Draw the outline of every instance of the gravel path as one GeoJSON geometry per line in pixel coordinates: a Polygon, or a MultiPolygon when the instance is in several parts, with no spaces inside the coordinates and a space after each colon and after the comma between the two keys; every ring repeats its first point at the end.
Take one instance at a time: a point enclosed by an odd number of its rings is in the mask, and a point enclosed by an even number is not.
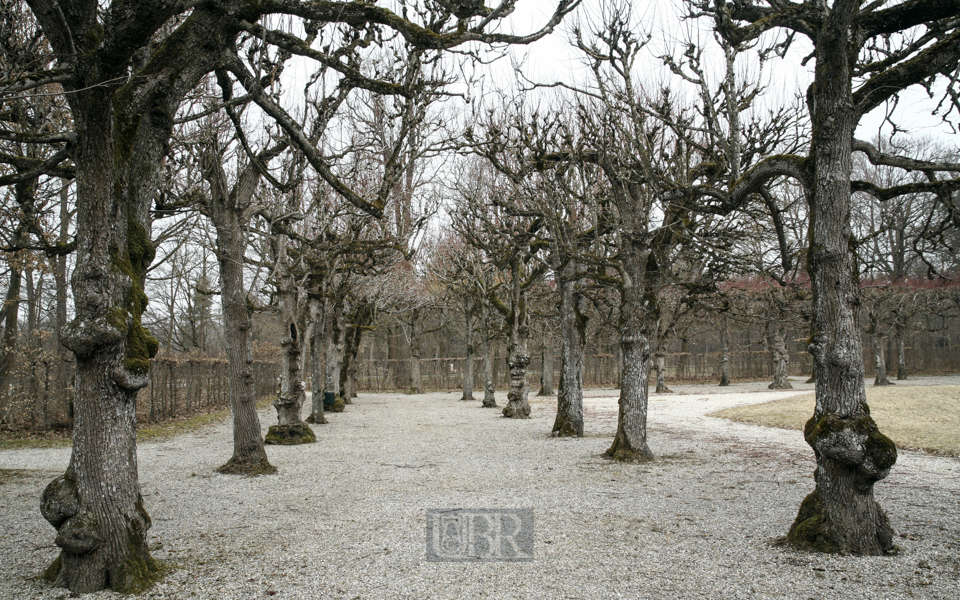
{"type": "MultiPolygon", "coordinates": [[[[616,423],[616,391],[589,390],[585,404],[587,437],[577,440],[548,438],[555,414],[555,398],[532,398],[533,419],[522,421],[499,419],[499,412],[456,400],[459,394],[363,394],[345,413],[330,415],[331,424],[317,427],[317,445],[267,448],[279,475],[248,479],[216,474],[213,470],[229,458],[232,440],[229,422],[166,441],[140,445],[140,475],[146,507],[153,519],[150,537],[154,557],[178,567],[141,598],[261,599],[514,598],[574,599],[639,598],[852,598],[960,598],[960,461],[904,451],[889,477],[875,489],[899,536],[899,556],[864,558],[804,554],[770,544],[788,529],[804,496],[812,490],[813,455],[797,432],[742,425],[704,416],[722,408],[783,398],[812,387],[793,380],[797,392],[768,392],[761,383],[730,386],[679,386],[673,395],[652,395],[649,431],[656,462],[643,465],[614,464],[600,457],[611,441],[616,423]],[[438,563],[425,561],[425,515],[428,508],[533,508],[535,517],[535,560],[531,562],[438,563]]],[[[66,467],[70,449],[0,451],[0,468],[27,470],[0,487],[0,599],[52,599],[68,596],[34,579],[56,557],[53,529],[40,517],[38,505],[43,486],[66,467]]],[[[955,378],[921,378],[912,384],[959,383],[955,378]]],[[[105,591],[84,598],[123,598],[105,591]]],[[[265,426],[275,420],[271,410],[260,415],[265,426]]]]}

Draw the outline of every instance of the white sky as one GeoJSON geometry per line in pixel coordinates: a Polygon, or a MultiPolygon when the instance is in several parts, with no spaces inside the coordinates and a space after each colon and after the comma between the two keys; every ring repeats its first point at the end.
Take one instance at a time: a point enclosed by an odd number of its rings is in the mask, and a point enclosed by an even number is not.
{"type": "MultiPolygon", "coordinates": [[[[544,82],[557,80],[568,82],[582,80],[586,75],[575,52],[568,44],[570,26],[597,14],[603,0],[585,0],[580,8],[551,35],[527,48],[515,50],[515,55],[524,56],[525,72],[533,79],[544,82]]],[[[654,37],[649,47],[648,60],[651,81],[664,77],[664,69],[654,57],[667,52],[686,36],[695,35],[705,42],[712,43],[711,33],[706,29],[698,31],[690,24],[679,20],[681,0],[661,0],[660,2],[634,3],[634,10],[654,37]]],[[[923,89],[915,88],[904,93],[893,116],[899,127],[914,135],[938,139],[953,147],[957,145],[956,136],[938,117],[931,114],[940,98],[929,99],[923,89]]],[[[768,102],[788,101],[801,90],[805,90],[812,78],[814,61],[810,60],[806,66],[800,64],[802,47],[799,43],[792,56],[785,60],[776,59],[767,68],[765,75],[769,77],[768,102]]],[[[515,12],[510,18],[512,28],[518,33],[533,31],[548,19],[556,4],[551,0],[521,0],[515,12]]],[[[883,123],[884,107],[880,107],[862,118],[857,134],[859,138],[869,140],[876,138],[880,130],[889,135],[890,127],[883,123]]],[[[717,54],[717,73],[722,69],[722,55],[717,54]]]]}

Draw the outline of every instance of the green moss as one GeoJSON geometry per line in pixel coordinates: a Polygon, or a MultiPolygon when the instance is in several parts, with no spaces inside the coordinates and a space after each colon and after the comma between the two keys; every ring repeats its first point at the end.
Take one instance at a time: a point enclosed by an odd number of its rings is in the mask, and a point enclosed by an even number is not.
{"type": "Polygon", "coordinates": [[[217,473],[232,475],[257,476],[277,473],[277,469],[269,463],[267,457],[257,461],[243,461],[233,457],[225,464],[216,469],[217,473]]]}
{"type": "Polygon", "coordinates": [[[839,553],[840,549],[834,541],[835,536],[831,535],[829,523],[824,512],[824,506],[819,493],[815,491],[807,496],[802,503],[795,520],[783,542],[799,549],[807,550],[824,553],[839,553]]]}
{"type": "Polygon", "coordinates": [[[40,579],[52,584],[55,583],[61,571],[63,563],[62,552],[57,557],[40,575],[40,579]]]}
{"type": "Polygon", "coordinates": [[[264,444],[281,445],[298,445],[312,443],[316,443],[316,435],[306,423],[297,423],[286,425],[276,425],[270,427],[267,434],[264,439],[264,444]]]}
{"type": "Polygon", "coordinates": [[[866,456],[877,470],[889,469],[896,462],[897,456],[896,446],[892,440],[880,432],[874,420],[867,414],[847,419],[841,418],[831,413],[809,419],[804,428],[804,437],[808,444],[816,448],[815,442],[821,438],[849,430],[859,436],[865,438],[863,444],[866,456]]]}

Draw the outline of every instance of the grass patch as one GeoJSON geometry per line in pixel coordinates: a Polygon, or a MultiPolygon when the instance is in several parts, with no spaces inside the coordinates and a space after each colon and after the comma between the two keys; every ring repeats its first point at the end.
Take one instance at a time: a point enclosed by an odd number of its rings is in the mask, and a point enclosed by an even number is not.
{"type": "Polygon", "coordinates": [[[68,430],[57,430],[52,432],[22,431],[4,431],[0,432],[0,451],[5,450],[13,450],[29,448],[49,448],[68,447],[72,444],[72,439],[68,430]]]}
{"type": "Polygon", "coordinates": [[[27,477],[29,475],[29,471],[16,469],[0,469],[0,485],[4,484],[27,477]]]}
{"type": "MultiPolygon", "coordinates": [[[[891,386],[887,387],[867,387],[866,392],[871,414],[882,432],[893,440],[899,448],[918,450],[955,457],[960,456],[960,437],[957,433],[960,428],[960,386],[891,386]]],[[[809,393],[791,398],[754,405],[722,410],[709,415],[743,423],[797,430],[802,430],[806,422],[813,414],[815,403],[815,394],[809,393]]]]}
{"type": "MultiPolygon", "coordinates": [[[[143,423],[138,425],[137,442],[152,442],[166,440],[185,433],[193,432],[213,423],[229,418],[231,413],[229,409],[221,409],[210,412],[197,414],[160,423],[143,423]]],[[[54,431],[0,431],[0,451],[30,448],[44,448],[69,447],[72,443],[71,432],[65,429],[59,429],[54,431]]],[[[261,410],[270,406],[276,396],[270,395],[258,398],[257,409],[261,410]]]]}

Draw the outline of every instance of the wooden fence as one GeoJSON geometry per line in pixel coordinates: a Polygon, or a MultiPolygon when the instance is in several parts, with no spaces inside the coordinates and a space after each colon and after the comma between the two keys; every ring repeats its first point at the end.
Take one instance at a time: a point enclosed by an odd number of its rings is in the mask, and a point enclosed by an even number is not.
{"type": "MultiPolygon", "coordinates": [[[[137,395],[138,422],[156,422],[229,407],[229,368],[225,359],[185,358],[159,358],[151,361],[151,383],[137,395]]],[[[28,360],[22,355],[16,371],[12,376],[8,400],[0,417],[0,427],[16,430],[45,430],[70,427],[70,406],[73,394],[72,381],[73,364],[55,360],[28,360]],[[68,370],[66,378],[61,373],[61,369],[68,370]]],[[[279,363],[266,361],[254,361],[253,366],[256,396],[276,394],[278,390],[279,363]]]]}

